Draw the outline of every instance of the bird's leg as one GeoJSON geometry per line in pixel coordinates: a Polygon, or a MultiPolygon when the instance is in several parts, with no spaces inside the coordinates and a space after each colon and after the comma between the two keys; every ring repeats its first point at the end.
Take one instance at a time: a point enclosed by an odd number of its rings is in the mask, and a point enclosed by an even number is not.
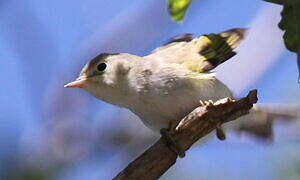
{"type": "Polygon", "coordinates": [[[181,158],[183,158],[185,155],[185,151],[183,150],[182,149],[172,138],[170,134],[170,131],[176,128],[177,124],[178,123],[172,122],[170,122],[168,126],[168,128],[162,128],[160,131],[160,133],[162,137],[162,139],[167,146],[181,158]]]}
{"type": "Polygon", "coordinates": [[[216,129],[216,134],[219,140],[225,140],[226,138],[226,136],[220,124],[216,129]]]}

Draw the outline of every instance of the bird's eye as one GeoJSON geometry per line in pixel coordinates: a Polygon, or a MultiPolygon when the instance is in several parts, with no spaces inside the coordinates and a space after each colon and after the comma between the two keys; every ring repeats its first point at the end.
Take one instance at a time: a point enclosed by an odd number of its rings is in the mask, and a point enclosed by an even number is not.
{"type": "Polygon", "coordinates": [[[105,70],[107,66],[105,63],[101,63],[97,65],[97,70],[101,72],[105,70]]]}

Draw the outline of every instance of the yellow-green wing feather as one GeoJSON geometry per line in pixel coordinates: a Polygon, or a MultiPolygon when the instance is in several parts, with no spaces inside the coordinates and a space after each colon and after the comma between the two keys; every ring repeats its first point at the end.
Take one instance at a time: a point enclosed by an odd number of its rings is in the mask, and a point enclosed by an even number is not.
{"type": "Polygon", "coordinates": [[[148,55],[154,58],[159,58],[167,63],[174,63],[181,64],[185,67],[192,71],[199,73],[208,71],[215,68],[220,64],[226,61],[235,55],[236,53],[234,50],[245,36],[246,29],[238,28],[232,29],[218,34],[212,33],[207,35],[203,35],[198,38],[190,39],[190,33],[188,39],[183,36],[182,40],[178,38],[170,43],[154,50],[152,54],[148,55]]]}

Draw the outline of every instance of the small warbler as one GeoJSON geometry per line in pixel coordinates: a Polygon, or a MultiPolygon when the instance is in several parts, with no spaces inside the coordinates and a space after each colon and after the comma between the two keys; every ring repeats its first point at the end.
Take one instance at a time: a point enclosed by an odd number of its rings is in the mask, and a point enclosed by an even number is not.
{"type": "Polygon", "coordinates": [[[79,76],[74,82],[69,83],[64,87],[77,87],[82,88],[99,99],[111,104],[126,108],[130,110],[139,117],[145,125],[156,132],[163,128],[168,128],[170,123],[173,121],[181,119],[193,110],[200,105],[199,101],[215,101],[227,97],[232,98],[232,94],[228,87],[216,78],[216,75],[210,71],[237,54],[234,50],[245,36],[246,29],[236,28],[217,34],[213,33],[195,38],[191,34],[187,34],[176,37],[163,46],[156,49],[149,55],[142,57],[126,53],[110,54],[104,52],[93,59],[84,66],[79,76]]]}

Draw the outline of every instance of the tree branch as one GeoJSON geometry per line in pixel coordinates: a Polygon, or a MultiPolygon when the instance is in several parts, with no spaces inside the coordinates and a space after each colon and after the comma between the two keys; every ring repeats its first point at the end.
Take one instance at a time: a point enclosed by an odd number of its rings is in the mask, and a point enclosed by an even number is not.
{"type": "MultiPolygon", "coordinates": [[[[222,124],[234,120],[239,117],[248,113],[249,111],[257,101],[257,90],[253,90],[248,93],[248,96],[235,101],[228,98],[223,99],[213,103],[207,103],[204,105],[197,108],[179,122],[176,128],[171,129],[168,134],[169,134],[175,144],[185,151],[189,149],[196,141],[208,134],[220,126],[222,124]]],[[[113,179],[115,180],[134,179],[157,179],[169,169],[176,161],[178,155],[173,151],[169,144],[165,142],[164,138],[160,138],[157,142],[131,163],[113,179]]]]}

